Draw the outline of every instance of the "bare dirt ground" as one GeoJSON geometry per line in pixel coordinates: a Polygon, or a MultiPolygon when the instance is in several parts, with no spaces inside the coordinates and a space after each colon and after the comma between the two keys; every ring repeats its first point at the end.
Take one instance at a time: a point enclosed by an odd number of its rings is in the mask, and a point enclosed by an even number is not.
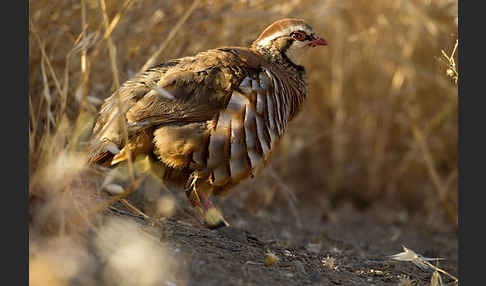
{"type": "MultiPolygon", "coordinates": [[[[184,281],[168,280],[167,285],[177,285],[181,283],[189,285],[430,285],[432,272],[420,268],[409,262],[396,261],[387,257],[402,251],[402,245],[426,257],[445,258],[434,264],[457,277],[458,273],[458,234],[452,227],[439,218],[435,221],[426,221],[419,215],[408,216],[406,211],[394,210],[382,203],[377,203],[360,211],[350,203],[344,202],[326,211],[308,201],[295,203],[299,217],[294,216],[286,199],[277,199],[266,208],[254,212],[246,209],[237,194],[221,200],[215,200],[230,223],[230,227],[211,230],[201,225],[182,196],[176,195],[178,206],[173,217],[162,221],[158,226],[151,225],[144,220],[113,212],[109,215],[121,216],[129,220],[134,220],[167,245],[184,272],[184,281]],[[265,262],[268,253],[274,254],[278,260],[268,266],[265,262]],[[413,284],[406,284],[407,280],[413,284]]],[[[449,277],[442,276],[444,284],[453,283],[449,277]]]]}
{"type": "MultiPolygon", "coordinates": [[[[428,214],[418,211],[411,211],[381,199],[364,206],[349,198],[335,199],[330,194],[327,203],[311,196],[299,196],[292,200],[284,190],[277,187],[266,203],[264,198],[269,192],[259,187],[262,178],[247,181],[224,197],[214,198],[214,202],[231,226],[212,230],[203,225],[182,192],[160,193],[171,198],[174,207],[167,217],[157,218],[151,212],[152,202],[149,198],[151,179],[145,182],[128,198],[131,203],[151,217],[146,219],[130,211],[118,202],[96,215],[82,232],[76,232],[62,226],[69,216],[69,209],[80,209],[80,200],[74,197],[73,204],[66,208],[57,201],[51,201],[44,205],[31,202],[30,269],[31,285],[159,285],[174,286],[197,285],[215,286],[226,285],[458,285],[449,277],[441,273],[443,284],[431,284],[432,270],[420,268],[410,262],[392,260],[390,256],[401,252],[404,246],[425,257],[443,259],[430,263],[458,278],[458,233],[439,207],[428,214]]],[[[110,197],[106,192],[99,192],[104,202],[110,197]]],[[[96,204],[90,200],[91,207],[96,204]]]]}

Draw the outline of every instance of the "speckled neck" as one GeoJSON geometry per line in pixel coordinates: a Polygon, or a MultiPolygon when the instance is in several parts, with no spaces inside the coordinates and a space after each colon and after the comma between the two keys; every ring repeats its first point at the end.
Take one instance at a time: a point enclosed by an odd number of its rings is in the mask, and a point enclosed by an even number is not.
{"type": "Polygon", "coordinates": [[[272,46],[265,47],[257,45],[255,45],[254,48],[257,52],[266,58],[271,62],[279,65],[283,68],[292,72],[301,73],[305,73],[305,69],[303,66],[297,65],[288,58],[285,53],[289,46],[283,48],[282,50],[278,50],[276,47],[272,46]]]}

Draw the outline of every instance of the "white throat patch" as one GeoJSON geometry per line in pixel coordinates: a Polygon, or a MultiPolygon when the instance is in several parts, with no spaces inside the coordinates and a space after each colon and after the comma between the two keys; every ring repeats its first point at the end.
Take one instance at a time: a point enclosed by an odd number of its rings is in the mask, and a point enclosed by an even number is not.
{"type": "Polygon", "coordinates": [[[285,53],[286,55],[289,59],[293,63],[297,65],[302,66],[302,57],[305,53],[305,49],[309,48],[308,47],[305,43],[298,41],[294,41],[286,51],[285,53]]]}

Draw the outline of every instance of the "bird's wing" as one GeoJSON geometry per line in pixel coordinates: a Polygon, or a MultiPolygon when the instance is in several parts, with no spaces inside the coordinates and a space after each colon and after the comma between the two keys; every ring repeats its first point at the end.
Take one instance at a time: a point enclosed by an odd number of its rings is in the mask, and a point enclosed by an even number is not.
{"type": "Polygon", "coordinates": [[[113,95],[106,99],[100,111],[98,119],[93,130],[92,141],[90,153],[90,161],[98,161],[107,155],[115,153],[124,146],[122,123],[119,119],[119,106],[124,110],[122,117],[127,127],[129,138],[149,128],[165,124],[200,122],[212,119],[224,109],[228,103],[233,89],[239,86],[240,82],[251,73],[255,73],[259,68],[257,63],[248,60],[233,49],[217,49],[201,53],[193,57],[187,57],[171,61],[151,68],[123,84],[113,95]]]}

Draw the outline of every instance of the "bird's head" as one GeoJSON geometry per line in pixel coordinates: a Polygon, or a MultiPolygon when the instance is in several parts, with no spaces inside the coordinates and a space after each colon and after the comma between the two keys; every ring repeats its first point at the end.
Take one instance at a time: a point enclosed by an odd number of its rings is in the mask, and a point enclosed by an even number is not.
{"type": "Polygon", "coordinates": [[[252,44],[252,47],[262,54],[268,57],[273,61],[278,60],[279,57],[289,61],[294,65],[301,66],[301,56],[305,54],[311,47],[323,46],[327,45],[327,41],[315,33],[312,27],[303,20],[299,19],[287,18],[275,22],[268,26],[252,44]]]}

